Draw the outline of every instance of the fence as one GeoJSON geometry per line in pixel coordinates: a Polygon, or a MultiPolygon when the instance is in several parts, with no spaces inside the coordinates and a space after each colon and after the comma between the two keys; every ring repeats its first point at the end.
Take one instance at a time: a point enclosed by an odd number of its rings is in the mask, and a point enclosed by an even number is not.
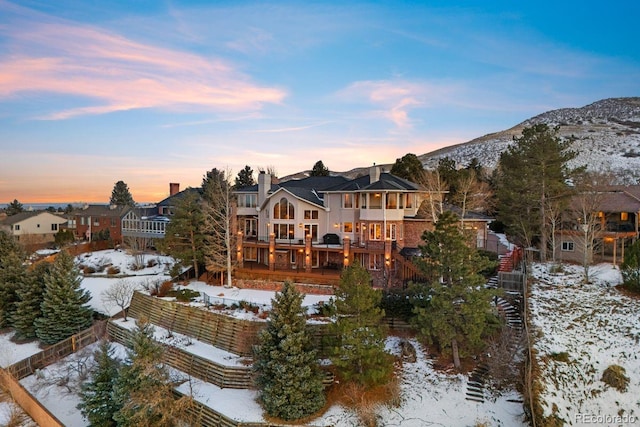
{"type": "Polygon", "coordinates": [[[41,427],[65,427],[62,423],[20,384],[19,380],[33,374],[37,370],[45,367],[97,341],[98,335],[96,325],[65,340],[51,346],[40,352],[13,364],[5,369],[0,369],[0,386],[8,391],[17,404],[41,427]]]}
{"type": "Polygon", "coordinates": [[[499,287],[507,291],[514,291],[523,294],[526,292],[526,274],[519,272],[514,272],[498,271],[498,279],[499,287]]]}

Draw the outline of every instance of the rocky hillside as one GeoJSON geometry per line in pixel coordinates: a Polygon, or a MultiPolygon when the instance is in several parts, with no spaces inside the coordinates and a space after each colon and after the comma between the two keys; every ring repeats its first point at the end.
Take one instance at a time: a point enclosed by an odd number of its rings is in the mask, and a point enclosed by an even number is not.
{"type": "Polygon", "coordinates": [[[487,135],[465,143],[445,148],[419,156],[426,168],[431,168],[437,165],[438,159],[447,156],[455,160],[459,164],[463,165],[476,156],[484,166],[492,168],[496,165],[500,154],[512,141],[514,136],[520,136],[523,128],[539,123],[545,123],[551,126],[560,125],[560,137],[576,136],[572,149],[578,153],[576,165],[586,164],[589,169],[605,171],[610,170],[620,177],[622,182],[633,183],[640,181],[640,97],[605,99],[580,108],[567,108],[549,111],[527,120],[507,130],[487,135]]]}

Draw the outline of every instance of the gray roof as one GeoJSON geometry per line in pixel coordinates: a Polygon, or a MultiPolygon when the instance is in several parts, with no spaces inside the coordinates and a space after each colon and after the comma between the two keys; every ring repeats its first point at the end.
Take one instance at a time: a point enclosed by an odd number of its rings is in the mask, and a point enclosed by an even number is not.
{"type": "Polygon", "coordinates": [[[7,217],[0,221],[0,223],[10,225],[18,223],[24,220],[38,215],[47,211],[25,211],[7,217]]]}
{"type": "Polygon", "coordinates": [[[129,206],[122,206],[100,205],[87,205],[86,207],[79,210],[72,212],[76,216],[80,216],[84,217],[89,216],[112,217],[121,217],[132,208],[129,206]]]}

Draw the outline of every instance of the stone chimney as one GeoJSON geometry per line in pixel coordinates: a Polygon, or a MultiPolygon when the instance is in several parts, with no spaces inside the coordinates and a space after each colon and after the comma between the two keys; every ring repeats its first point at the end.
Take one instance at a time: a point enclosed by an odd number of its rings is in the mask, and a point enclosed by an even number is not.
{"type": "Polygon", "coordinates": [[[169,196],[172,196],[180,192],[180,184],[178,183],[170,183],[169,185],[170,189],[170,193],[169,196]]]}
{"type": "Polygon", "coordinates": [[[369,174],[370,180],[369,184],[372,184],[378,181],[379,181],[381,172],[380,167],[375,165],[375,162],[374,165],[369,168],[369,174]]]}

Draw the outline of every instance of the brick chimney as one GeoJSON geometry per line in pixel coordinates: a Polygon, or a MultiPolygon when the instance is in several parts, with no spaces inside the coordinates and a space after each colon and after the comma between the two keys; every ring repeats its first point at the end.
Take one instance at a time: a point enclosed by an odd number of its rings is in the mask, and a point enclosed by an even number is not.
{"type": "Polygon", "coordinates": [[[171,183],[169,184],[170,188],[170,192],[169,196],[172,196],[180,192],[180,184],[178,183],[171,183]]]}

